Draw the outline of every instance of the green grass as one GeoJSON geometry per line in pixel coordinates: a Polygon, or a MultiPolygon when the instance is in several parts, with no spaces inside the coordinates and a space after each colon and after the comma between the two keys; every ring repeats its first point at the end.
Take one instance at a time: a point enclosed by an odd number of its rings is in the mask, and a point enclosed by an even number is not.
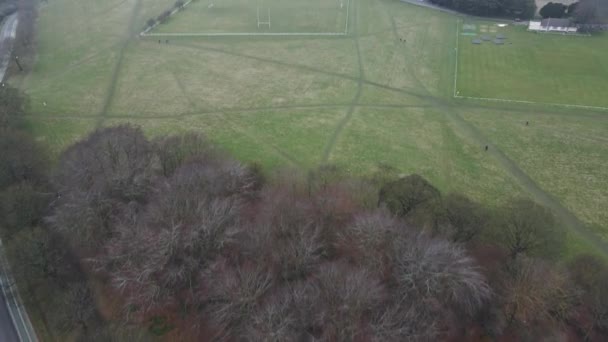
{"type": "Polygon", "coordinates": [[[477,126],[487,135],[492,136],[493,142],[518,163],[520,167],[542,187],[551,190],[567,208],[578,214],[579,218],[589,225],[594,227],[597,234],[608,240],[608,230],[602,227],[608,220],[608,212],[605,207],[608,202],[608,170],[605,165],[608,160],[608,116],[561,115],[537,113],[490,112],[481,110],[470,110],[463,114],[466,118],[477,126]],[[531,125],[524,125],[527,120],[531,125]]]}
{"type": "Polygon", "coordinates": [[[171,17],[165,25],[161,25],[153,32],[164,33],[237,33],[260,32],[277,32],[288,33],[298,32],[317,33],[322,32],[340,33],[345,32],[349,0],[343,0],[343,6],[340,8],[340,0],[308,0],[304,1],[292,0],[240,0],[216,1],[194,0],[186,9],[171,17]],[[265,25],[258,29],[258,7],[260,12],[260,22],[267,22],[270,10],[270,27],[265,25]],[[210,8],[210,3],[214,4],[210,8]]]}
{"type": "MultiPolygon", "coordinates": [[[[434,182],[443,192],[460,191],[488,205],[498,205],[517,195],[537,197],[540,190],[559,200],[548,205],[558,212],[562,206],[568,208],[588,227],[608,241],[608,217],[601,205],[608,202],[606,134],[608,115],[584,109],[574,111],[549,106],[501,103],[453,99],[457,17],[391,0],[351,0],[348,37],[248,37],[170,38],[170,42],[138,36],[146,21],[172,6],[173,0],[55,0],[40,8],[38,60],[31,73],[10,79],[30,95],[33,114],[27,118],[33,133],[55,154],[95,128],[124,123],[140,124],[150,137],[190,130],[202,132],[240,160],[258,162],[270,171],[288,165],[305,171],[324,163],[336,164],[355,175],[365,175],[375,171],[379,163],[390,164],[403,173],[417,172],[434,182]],[[532,189],[518,170],[523,171],[541,190],[532,189]],[[503,154],[483,151],[488,143],[503,154]],[[520,126],[530,120],[531,127],[520,126]]],[[[460,36],[458,91],[464,96],[509,98],[521,100],[607,106],[608,37],[568,37],[535,34],[509,26],[504,33],[513,44],[472,46],[468,36],[460,36]]],[[[221,11],[221,6],[209,9],[206,1],[198,0],[153,32],[252,30],[250,22],[226,9],[211,19],[209,10],[221,11]]],[[[314,21],[281,12],[273,6],[273,29],[295,32],[300,30],[333,31],[345,24],[343,15],[319,8],[314,21]]],[[[571,233],[568,255],[590,249],[590,242],[571,233]]],[[[318,0],[312,3],[281,1],[288,6],[315,6],[318,0]]],[[[242,0],[221,2],[235,8],[244,8],[242,0]]]]}
{"type": "Polygon", "coordinates": [[[457,88],[461,96],[492,98],[562,104],[608,107],[608,99],[605,95],[608,84],[608,35],[587,36],[575,35],[545,34],[528,32],[526,27],[518,26],[497,27],[495,23],[466,20],[463,24],[472,24],[477,26],[477,31],[465,31],[477,33],[476,37],[460,35],[459,53],[458,82],[457,88]],[[486,35],[493,38],[497,34],[504,34],[507,38],[504,45],[496,45],[490,41],[477,46],[470,41],[486,35]],[[497,33],[481,32],[482,24],[489,29],[494,28],[497,33]]]}

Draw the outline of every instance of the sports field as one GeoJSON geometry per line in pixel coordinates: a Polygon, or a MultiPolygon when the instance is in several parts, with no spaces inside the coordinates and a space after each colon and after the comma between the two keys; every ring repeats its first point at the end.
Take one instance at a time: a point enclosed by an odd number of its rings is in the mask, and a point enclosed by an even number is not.
{"type": "Polygon", "coordinates": [[[460,96],[491,98],[559,104],[604,107],[608,109],[608,99],[605,95],[608,84],[608,39],[604,36],[592,36],[534,33],[527,31],[527,26],[513,26],[499,27],[497,23],[469,20],[463,20],[459,28],[460,34],[458,80],[456,88],[460,96]],[[499,35],[506,37],[503,44],[498,45],[492,40],[499,35]],[[472,44],[472,40],[481,38],[482,44],[472,44]],[[493,39],[485,42],[483,37],[493,39]]]}
{"type": "MultiPolygon", "coordinates": [[[[306,170],[328,162],[356,175],[371,174],[382,164],[389,164],[403,173],[419,172],[445,192],[459,191],[490,205],[500,204],[515,196],[529,196],[553,209],[571,230],[572,251],[608,247],[608,218],[602,209],[608,198],[607,148],[608,111],[454,98],[455,74],[460,95],[480,97],[505,96],[539,102],[554,102],[598,106],[608,105],[600,87],[607,81],[605,60],[592,64],[605,53],[608,37],[569,37],[538,35],[508,27],[506,34],[515,46],[535,46],[534,55],[511,46],[472,46],[465,35],[457,37],[464,20],[451,15],[390,0],[349,0],[347,36],[252,37],[177,37],[163,38],[138,36],[147,20],[173,5],[171,0],[53,0],[40,9],[37,63],[32,73],[10,80],[30,95],[33,114],[29,119],[32,131],[55,153],[94,128],[123,123],[140,124],[150,136],[188,130],[201,131],[241,160],[259,162],[269,170],[286,165],[306,170]],[[573,80],[577,72],[584,81],[573,80]],[[525,87],[532,82],[534,93],[525,87]],[[555,92],[565,86],[569,92],[555,92]]],[[[226,10],[220,17],[203,12],[221,7],[218,0],[211,9],[208,1],[197,0],[151,32],[161,32],[269,30],[257,27],[257,19],[246,6],[237,7],[248,12],[245,19],[226,10]],[[217,25],[207,21],[217,18],[217,25]]],[[[308,30],[327,32],[346,26],[346,14],[336,0],[336,10],[323,8],[320,0],[301,3],[319,4],[317,22],[271,14],[277,30],[289,32],[308,30]]],[[[241,0],[220,2],[237,6],[241,0]]]]}
{"type": "Polygon", "coordinates": [[[347,29],[350,0],[310,0],[304,1],[286,0],[194,0],[185,9],[171,18],[164,25],[160,25],[154,33],[216,34],[227,33],[247,33],[251,34],[264,33],[344,33],[347,29]]]}

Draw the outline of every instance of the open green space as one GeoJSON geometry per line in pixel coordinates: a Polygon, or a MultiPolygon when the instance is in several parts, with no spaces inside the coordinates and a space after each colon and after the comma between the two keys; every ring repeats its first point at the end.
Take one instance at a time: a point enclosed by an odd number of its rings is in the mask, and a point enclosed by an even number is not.
{"type": "Polygon", "coordinates": [[[605,91],[608,87],[608,37],[601,35],[594,36],[535,33],[527,31],[527,26],[513,26],[499,27],[497,23],[472,20],[462,20],[460,28],[457,90],[460,96],[490,98],[558,104],[604,107],[608,108],[608,99],[605,95],[605,91]],[[505,36],[504,44],[496,45],[493,40],[499,35],[505,36]],[[481,40],[482,44],[472,44],[475,39],[481,40]]]}
{"type": "Polygon", "coordinates": [[[349,15],[349,0],[309,0],[305,1],[291,0],[230,0],[226,1],[200,0],[194,0],[187,8],[170,18],[166,24],[158,27],[154,32],[167,33],[248,33],[267,32],[290,33],[304,32],[313,33],[343,33],[346,29],[346,22],[349,15]]]}
{"type": "MultiPolygon", "coordinates": [[[[543,203],[558,213],[568,208],[582,223],[580,229],[588,229],[608,243],[608,218],[601,206],[608,202],[606,133],[608,114],[585,109],[565,110],[550,106],[498,104],[453,98],[456,58],[458,53],[458,89],[461,96],[490,97],[608,107],[604,91],[608,85],[608,37],[569,37],[535,34],[509,26],[503,30],[509,44],[472,46],[469,36],[460,36],[457,53],[456,31],[462,29],[463,20],[452,15],[391,0],[350,0],[347,37],[172,37],[167,41],[138,35],[149,18],[155,17],[174,3],[167,0],[53,0],[39,9],[38,57],[31,73],[10,79],[30,96],[31,115],[28,119],[31,131],[55,153],[97,127],[126,123],[140,124],[150,136],[189,130],[201,131],[240,160],[258,162],[270,170],[287,165],[306,170],[330,162],[355,175],[369,175],[381,164],[389,164],[404,174],[417,172],[437,185],[443,192],[459,191],[489,205],[498,205],[515,196],[530,196],[542,202],[545,193],[556,200],[543,203]]],[[[176,32],[225,30],[240,31],[252,23],[227,10],[217,17],[206,12],[221,9],[220,0],[210,9],[207,1],[196,1],[152,32],[176,32]]],[[[283,30],[333,31],[347,23],[337,0],[332,2],[339,11],[322,10],[330,1],[305,2],[319,11],[314,20],[303,19],[308,27],[291,18],[283,30]]],[[[572,251],[591,249],[593,242],[571,233],[572,251]]],[[[244,1],[234,0],[222,4],[241,7],[244,1]]],[[[305,5],[293,1],[274,1],[278,3],[305,5]]],[[[309,13],[296,8],[289,13],[309,13]]]]}

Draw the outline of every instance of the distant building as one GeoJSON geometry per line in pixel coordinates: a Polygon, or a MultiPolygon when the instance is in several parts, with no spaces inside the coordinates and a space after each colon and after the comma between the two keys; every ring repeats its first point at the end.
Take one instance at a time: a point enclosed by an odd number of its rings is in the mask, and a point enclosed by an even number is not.
{"type": "Polygon", "coordinates": [[[560,19],[550,18],[539,21],[530,21],[528,30],[533,31],[555,32],[574,33],[578,31],[577,27],[572,25],[570,19],[560,19]]]}

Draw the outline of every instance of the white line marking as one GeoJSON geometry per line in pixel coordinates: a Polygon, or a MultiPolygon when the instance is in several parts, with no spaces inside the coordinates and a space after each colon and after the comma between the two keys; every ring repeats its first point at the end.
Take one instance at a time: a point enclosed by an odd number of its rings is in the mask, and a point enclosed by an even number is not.
{"type": "Polygon", "coordinates": [[[608,107],[593,106],[581,105],[565,104],[553,103],[540,102],[521,100],[515,100],[495,98],[472,97],[468,96],[460,96],[458,95],[453,98],[462,99],[467,99],[485,101],[499,102],[514,103],[528,104],[541,105],[545,105],[559,107],[573,108],[588,109],[597,110],[608,111],[608,107]]]}
{"type": "Polygon", "coordinates": [[[459,44],[459,23],[460,19],[457,19],[456,22],[457,26],[456,35],[456,39],[455,56],[456,54],[455,61],[454,82],[453,96],[456,97],[457,95],[457,85],[458,65],[459,44]]]}
{"type": "Polygon", "coordinates": [[[348,33],[349,15],[350,4],[351,2],[352,1],[348,0],[347,5],[346,21],[345,26],[345,35],[349,34],[348,33]]]}
{"type": "Polygon", "coordinates": [[[255,32],[246,32],[232,33],[222,32],[220,33],[144,33],[140,34],[141,36],[156,37],[174,36],[181,37],[211,37],[234,36],[346,36],[345,32],[304,32],[282,33],[275,33],[269,32],[265,33],[255,32]]]}

